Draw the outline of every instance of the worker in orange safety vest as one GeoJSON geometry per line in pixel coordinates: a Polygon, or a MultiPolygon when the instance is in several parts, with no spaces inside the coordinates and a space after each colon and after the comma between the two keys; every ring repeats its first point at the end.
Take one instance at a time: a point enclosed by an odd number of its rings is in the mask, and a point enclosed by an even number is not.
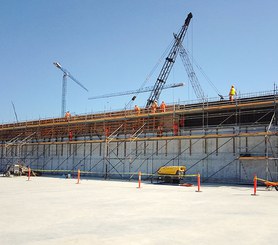
{"type": "Polygon", "coordinates": [[[137,105],[135,105],[134,109],[136,114],[139,115],[140,113],[140,107],[137,105]]]}
{"type": "Polygon", "coordinates": [[[152,113],[156,113],[156,111],[158,107],[157,101],[156,100],[152,103],[151,108],[152,113]]]}
{"type": "Polygon", "coordinates": [[[104,131],[105,131],[105,136],[108,137],[109,137],[110,133],[110,131],[109,127],[106,127],[104,131]]]}
{"type": "Polygon", "coordinates": [[[73,135],[72,131],[69,131],[69,141],[72,141],[73,135]]]}
{"type": "Polygon", "coordinates": [[[68,110],[65,115],[66,120],[68,120],[68,122],[71,116],[70,112],[68,110]]]}
{"type": "Polygon", "coordinates": [[[166,105],[164,101],[163,100],[160,106],[160,108],[161,112],[165,112],[166,110],[166,105]]]}
{"type": "Polygon", "coordinates": [[[177,136],[179,132],[179,126],[177,122],[174,122],[173,125],[173,132],[174,136],[177,136]]]}

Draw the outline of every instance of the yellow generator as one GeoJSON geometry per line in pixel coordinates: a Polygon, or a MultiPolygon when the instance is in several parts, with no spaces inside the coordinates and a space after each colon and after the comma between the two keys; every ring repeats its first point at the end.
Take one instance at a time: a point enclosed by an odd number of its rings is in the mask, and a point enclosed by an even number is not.
{"type": "Polygon", "coordinates": [[[180,182],[184,177],[186,171],[186,167],[184,166],[162,166],[164,167],[160,167],[157,172],[158,174],[158,180],[160,180],[167,183],[180,183],[180,182]]]}

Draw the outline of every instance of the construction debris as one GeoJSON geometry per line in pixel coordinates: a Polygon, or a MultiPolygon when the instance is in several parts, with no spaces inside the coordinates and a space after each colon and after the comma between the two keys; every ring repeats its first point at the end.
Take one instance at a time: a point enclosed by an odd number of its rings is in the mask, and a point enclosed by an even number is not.
{"type": "MultiPolygon", "coordinates": [[[[10,164],[12,165],[7,165],[7,167],[6,171],[3,172],[3,176],[8,177],[12,176],[11,175],[15,176],[19,176],[28,175],[28,172],[29,168],[21,164],[10,164]]],[[[30,175],[32,176],[36,176],[40,174],[35,172],[31,170],[30,169],[30,175]]]]}

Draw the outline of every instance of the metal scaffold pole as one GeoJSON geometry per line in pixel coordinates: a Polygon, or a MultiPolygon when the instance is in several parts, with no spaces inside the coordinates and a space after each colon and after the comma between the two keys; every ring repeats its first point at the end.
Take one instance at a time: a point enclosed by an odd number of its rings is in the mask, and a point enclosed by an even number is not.
{"type": "Polygon", "coordinates": [[[123,125],[123,124],[121,125],[105,139],[105,143],[104,160],[103,158],[104,162],[104,169],[105,175],[104,173],[104,178],[107,179],[108,177],[109,169],[108,171],[109,164],[110,162],[108,158],[109,156],[109,143],[114,139],[117,137],[117,133],[121,128],[123,125]]]}

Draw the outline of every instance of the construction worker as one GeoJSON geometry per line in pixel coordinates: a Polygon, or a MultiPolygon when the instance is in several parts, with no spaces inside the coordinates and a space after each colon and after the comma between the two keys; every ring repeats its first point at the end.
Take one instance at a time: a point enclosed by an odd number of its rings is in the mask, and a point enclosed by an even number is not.
{"type": "Polygon", "coordinates": [[[161,112],[165,112],[166,110],[166,105],[164,101],[163,100],[160,106],[160,108],[161,112]]]}
{"type": "Polygon", "coordinates": [[[158,109],[158,104],[156,100],[152,103],[151,108],[152,113],[156,113],[157,107],[158,109]]]}
{"type": "Polygon", "coordinates": [[[69,141],[72,141],[73,135],[72,131],[69,131],[69,141]]]}
{"type": "Polygon", "coordinates": [[[109,137],[110,133],[110,131],[109,127],[106,127],[104,131],[105,131],[105,136],[108,137],[109,137]]]}
{"type": "Polygon", "coordinates": [[[179,126],[177,122],[174,122],[173,125],[173,132],[174,136],[177,136],[179,132],[179,126]]]}
{"type": "Polygon", "coordinates": [[[184,127],[185,125],[185,116],[181,116],[183,117],[180,117],[179,121],[179,125],[180,127],[184,127]]]}
{"type": "Polygon", "coordinates": [[[237,95],[236,90],[235,91],[234,85],[232,85],[229,93],[229,97],[230,101],[234,101],[234,96],[237,95]]]}
{"type": "Polygon", "coordinates": [[[71,116],[70,112],[68,110],[65,115],[66,120],[69,121],[71,116]]]}
{"type": "Polygon", "coordinates": [[[137,105],[136,104],[134,109],[136,114],[139,115],[140,113],[140,107],[137,105]]]}
{"type": "Polygon", "coordinates": [[[159,125],[157,129],[157,137],[162,137],[163,133],[163,126],[161,125],[159,125]]]}

